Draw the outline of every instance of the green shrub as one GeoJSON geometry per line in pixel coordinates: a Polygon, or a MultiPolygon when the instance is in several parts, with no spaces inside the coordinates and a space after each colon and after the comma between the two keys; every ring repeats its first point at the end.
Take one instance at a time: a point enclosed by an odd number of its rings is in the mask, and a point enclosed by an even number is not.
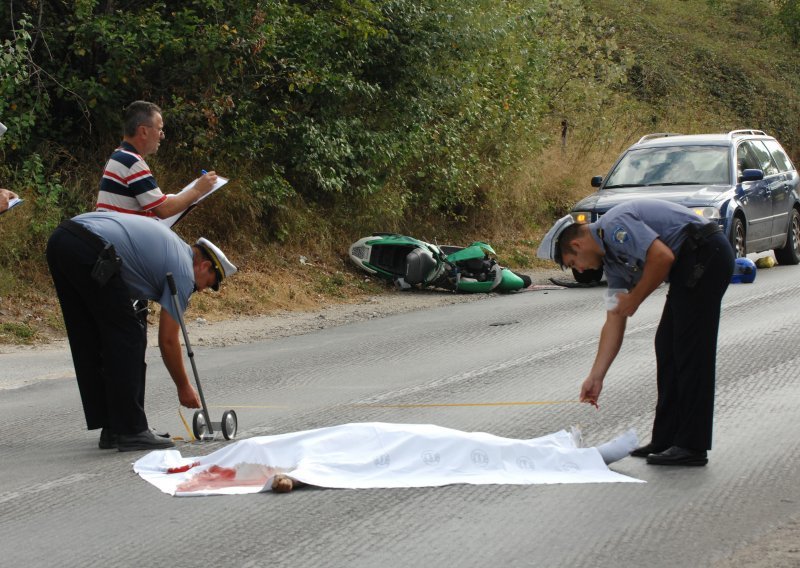
{"type": "Polygon", "coordinates": [[[68,5],[57,0],[15,1],[13,18],[8,3],[0,7],[0,18],[11,27],[1,35],[4,50],[0,113],[9,126],[12,150],[6,157],[12,164],[37,151],[46,140],[81,161],[101,162],[119,135],[120,110],[132,100],[145,98],[163,106],[168,137],[158,161],[196,171],[188,162],[223,170],[250,184],[266,211],[286,205],[296,196],[325,205],[343,198],[362,200],[381,193],[386,185],[432,203],[432,210],[460,218],[466,206],[479,205],[485,186],[545,141],[534,132],[543,114],[570,105],[562,71],[571,82],[609,75],[610,43],[593,39],[600,26],[586,28],[587,17],[577,0],[509,2],[453,0],[366,0],[317,3],[201,0],[180,4],[144,0],[123,10],[108,1],[82,0],[68,5]],[[590,58],[586,65],[571,65],[575,51],[590,58]]]}
{"type": "Polygon", "coordinates": [[[777,16],[778,20],[785,30],[794,46],[800,46],[800,1],[796,0],[775,0],[778,7],[777,16]]]}

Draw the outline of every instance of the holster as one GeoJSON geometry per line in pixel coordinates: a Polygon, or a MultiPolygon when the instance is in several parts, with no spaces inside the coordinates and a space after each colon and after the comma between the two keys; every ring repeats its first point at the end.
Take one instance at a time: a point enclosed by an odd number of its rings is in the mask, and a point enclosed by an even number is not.
{"type": "Polygon", "coordinates": [[[102,287],[116,274],[120,271],[122,263],[122,259],[117,256],[114,246],[108,242],[99,254],[91,272],[91,277],[102,287]]]}
{"type": "Polygon", "coordinates": [[[722,231],[721,227],[715,223],[706,223],[708,224],[701,225],[691,224],[687,225],[685,231],[687,236],[682,246],[682,250],[687,247],[689,250],[694,251],[702,245],[709,236],[722,231]]]}
{"type": "Polygon", "coordinates": [[[686,279],[686,287],[693,288],[702,277],[705,271],[706,263],[710,258],[710,256],[702,259],[697,258],[696,251],[705,243],[707,238],[712,235],[721,232],[721,228],[715,223],[709,223],[702,225],[690,224],[686,226],[686,230],[687,236],[681,248],[680,254],[695,254],[696,261],[686,279]]]}

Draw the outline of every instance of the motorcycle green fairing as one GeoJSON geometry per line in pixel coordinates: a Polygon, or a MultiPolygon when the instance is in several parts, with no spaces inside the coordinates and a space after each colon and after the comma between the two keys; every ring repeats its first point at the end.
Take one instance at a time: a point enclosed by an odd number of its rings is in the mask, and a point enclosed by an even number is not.
{"type": "MultiPolygon", "coordinates": [[[[458,281],[457,289],[460,291],[474,293],[483,293],[495,290],[500,291],[511,291],[518,290],[524,287],[523,280],[506,267],[501,269],[498,265],[500,272],[493,280],[481,282],[472,280],[462,279],[458,281]]],[[[446,256],[446,260],[454,265],[458,262],[476,259],[483,259],[487,254],[496,255],[495,251],[488,243],[477,241],[461,250],[446,256]]]]}
{"type": "Polygon", "coordinates": [[[525,287],[525,283],[522,278],[521,278],[508,268],[502,268],[502,278],[500,283],[497,287],[496,290],[504,292],[520,290],[525,287]]]}
{"type": "Polygon", "coordinates": [[[454,264],[461,261],[483,258],[486,254],[496,255],[494,249],[487,243],[476,241],[461,250],[446,256],[446,260],[454,264]]]}
{"type": "Polygon", "coordinates": [[[458,291],[474,293],[484,293],[493,291],[502,292],[506,292],[519,290],[525,287],[524,281],[511,270],[507,268],[502,268],[498,266],[499,272],[495,279],[483,282],[466,279],[459,279],[457,286],[458,291]]]}

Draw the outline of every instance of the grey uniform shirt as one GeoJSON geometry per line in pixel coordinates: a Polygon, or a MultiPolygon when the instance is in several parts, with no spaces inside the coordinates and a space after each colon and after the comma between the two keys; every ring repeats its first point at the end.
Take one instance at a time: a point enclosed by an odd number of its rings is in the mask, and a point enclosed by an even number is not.
{"type": "Polygon", "coordinates": [[[179,238],[174,232],[157,220],[141,216],[111,212],[92,212],[77,216],[73,220],[101,238],[105,243],[111,243],[122,260],[121,277],[129,289],[132,299],[155,300],[178,322],[178,316],[175,312],[166,278],[167,272],[172,272],[176,283],[178,302],[182,312],[186,309],[189,297],[194,290],[193,252],[191,247],[179,238]]]}
{"type": "Polygon", "coordinates": [[[665,201],[652,199],[639,199],[614,206],[596,222],[589,225],[591,234],[604,251],[603,267],[610,288],[632,288],[641,278],[648,249],[655,239],[659,239],[667,245],[677,257],[681,247],[686,238],[686,226],[692,224],[700,226],[713,222],[699,216],[684,206],[665,201]]]}

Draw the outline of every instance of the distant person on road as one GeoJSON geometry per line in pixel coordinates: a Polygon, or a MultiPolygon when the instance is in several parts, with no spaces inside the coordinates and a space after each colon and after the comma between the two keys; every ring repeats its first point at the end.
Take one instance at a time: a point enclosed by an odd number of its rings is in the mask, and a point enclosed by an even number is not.
{"type": "Polygon", "coordinates": [[[10,201],[17,198],[17,194],[7,189],[0,188],[0,213],[4,212],[8,209],[10,201]]]}
{"type": "Polygon", "coordinates": [[[166,196],[159,187],[144,157],[156,153],[165,136],[163,119],[160,108],[152,102],[135,101],[125,109],[123,140],[107,162],[102,176],[96,207],[97,211],[109,211],[167,218],[182,212],[213,188],[218,179],[214,170],[203,174],[192,189],[177,195],[166,196]]]}
{"type": "Polygon", "coordinates": [[[154,449],[174,446],[171,440],[150,430],[144,408],[147,334],[145,322],[136,314],[131,299],[158,301],[161,305],[158,338],[163,360],[177,388],[179,403],[192,409],[201,406],[198,394],[190,382],[184,366],[179,337],[180,315],[175,312],[166,278],[168,271],[174,274],[180,308],[185,311],[191,293],[209,288],[217,290],[223,279],[235,273],[237,269],[213,243],[201,237],[194,246],[189,246],[165,225],[144,217],[110,212],[94,212],[84,214],[63,222],[50,237],[47,247],[47,260],[62,310],[88,429],[102,429],[99,442],[100,449],[117,448],[121,451],[154,449]]]}
{"type": "Polygon", "coordinates": [[[663,282],[669,282],[669,289],[655,339],[658,396],[650,443],[633,451],[630,455],[647,458],[647,464],[704,466],[707,462],[707,450],[711,449],[717,342],[722,298],[730,282],[735,262],[730,244],[716,223],[702,218],[683,206],[660,200],[642,199],[616,205],[593,224],[577,224],[569,214],[558,221],[545,236],[537,254],[542,258],[551,259],[563,267],[581,271],[603,268],[610,288],[624,288],[629,292],[617,294],[617,307],[608,310],[594,363],[581,388],[580,401],[596,404],[602,389],[604,379],[622,344],[627,319],[635,314],[640,304],[663,282]]]}

